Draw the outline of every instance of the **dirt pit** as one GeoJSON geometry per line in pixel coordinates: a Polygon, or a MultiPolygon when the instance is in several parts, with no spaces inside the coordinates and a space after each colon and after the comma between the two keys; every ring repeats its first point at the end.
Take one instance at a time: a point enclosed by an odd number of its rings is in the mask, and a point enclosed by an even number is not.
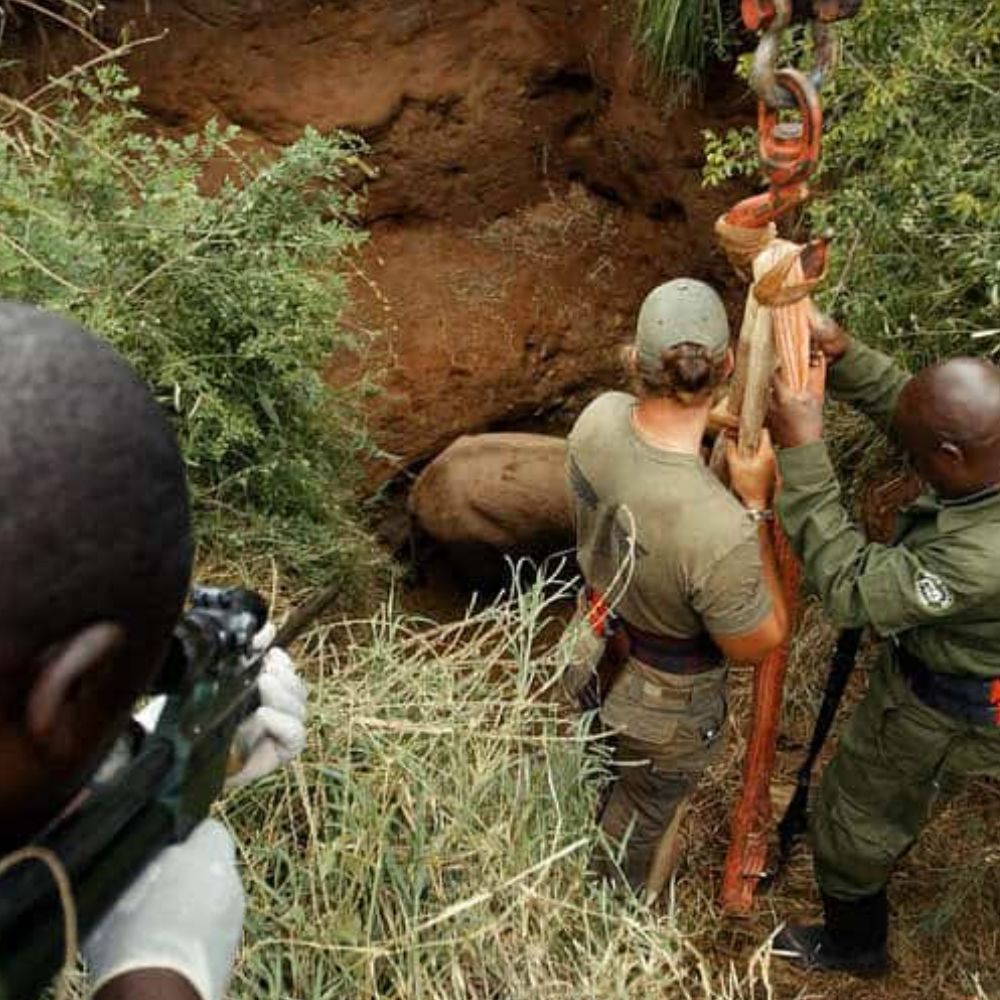
{"type": "Polygon", "coordinates": [[[737,314],[741,289],[715,245],[711,224],[740,192],[702,188],[702,131],[746,122],[753,106],[728,67],[713,75],[701,100],[686,109],[646,86],[623,5],[558,0],[460,0],[249,4],[216,0],[151,4],[128,1],[109,5],[103,28],[109,38],[126,23],[134,36],[167,30],[163,40],[138,50],[129,61],[147,109],[162,125],[183,131],[213,118],[242,127],[247,142],[268,148],[293,140],[306,125],[357,131],[372,145],[364,222],[372,236],[354,264],[349,325],[372,337],[367,356],[332,358],[329,378],[342,385],[368,372],[382,389],[369,405],[370,432],[384,455],[369,469],[372,490],[398,476],[466,432],[529,426],[560,430],[597,390],[618,380],[618,346],[628,338],[640,300],[657,282],[686,273],[717,284],[737,314]]]}

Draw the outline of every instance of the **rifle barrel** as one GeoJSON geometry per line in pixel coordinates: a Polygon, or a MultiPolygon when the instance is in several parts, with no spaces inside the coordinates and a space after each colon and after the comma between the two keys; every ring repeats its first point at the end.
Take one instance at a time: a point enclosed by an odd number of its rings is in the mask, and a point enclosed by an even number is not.
{"type": "Polygon", "coordinates": [[[272,645],[280,647],[288,647],[302,635],[335,601],[340,595],[342,588],[339,582],[330,585],[317,593],[304,604],[292,610],[285,622],[278,631],[272,645]]]}

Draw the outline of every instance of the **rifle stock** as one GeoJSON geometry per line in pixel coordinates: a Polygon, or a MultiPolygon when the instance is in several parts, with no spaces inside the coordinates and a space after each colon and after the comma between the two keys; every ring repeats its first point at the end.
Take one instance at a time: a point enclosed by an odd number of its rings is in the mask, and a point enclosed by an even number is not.
{"type": "MultiPolygon", "coordinates": [[[[37,843],[53,852],[63,865],[74,891],[75,918],[79,929],[85,934],[141,872],[152,857],[174,841],[174,823],[169,810],[161,802],[146,802],[141,782],[149,782],[152,787],[165,779],[173,764],[163,745],[136,760],[131,783],[114,788],[108,795],[88,801],[65,823],[37,843]]],[[[24,863],[3,878],[0,900],[0,999],[15,1000],[38,996],[62,964],[65,949],[64,920],[55,886],[48,873],[40,870],[37,865],[24,863]]]]}

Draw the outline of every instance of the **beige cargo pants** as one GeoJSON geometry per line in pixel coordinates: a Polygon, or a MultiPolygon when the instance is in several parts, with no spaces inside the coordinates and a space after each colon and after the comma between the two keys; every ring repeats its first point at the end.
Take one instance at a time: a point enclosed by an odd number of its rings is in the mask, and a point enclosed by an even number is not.
{"type": "Polygon", "coordinates": [[[726,667],[722,667],[697,675],[674,675],[657,670],[630,658],[600,710],[600,719],[611,732],[614,774],[600,809],[599,822],[612,851],[598,851],[593,865],[600,874],[616,880],[623,877],[634,890],[651,900],[659,894],[679,859],[679,829],[687,799],[707,766],[717,758],[723,747],[722,736],[726,713],[726,667]]]}

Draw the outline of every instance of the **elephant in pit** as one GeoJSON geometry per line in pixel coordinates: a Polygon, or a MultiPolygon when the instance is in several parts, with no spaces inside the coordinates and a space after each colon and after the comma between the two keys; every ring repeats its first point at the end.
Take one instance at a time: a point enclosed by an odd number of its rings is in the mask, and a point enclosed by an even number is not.
{"type": "Polygon", "coordinates": [[[574,538],[571,504],[565,470],[566,443],[563,438],[523,433],[489,433],[459,437],[424,468],[415,481],[407,505],[415,537],[440,545],[464,582],[477,589],[498,589],[509,577],[507,559],[526,557],[539,561],[562,551],[572,557],[574,538]]]}

